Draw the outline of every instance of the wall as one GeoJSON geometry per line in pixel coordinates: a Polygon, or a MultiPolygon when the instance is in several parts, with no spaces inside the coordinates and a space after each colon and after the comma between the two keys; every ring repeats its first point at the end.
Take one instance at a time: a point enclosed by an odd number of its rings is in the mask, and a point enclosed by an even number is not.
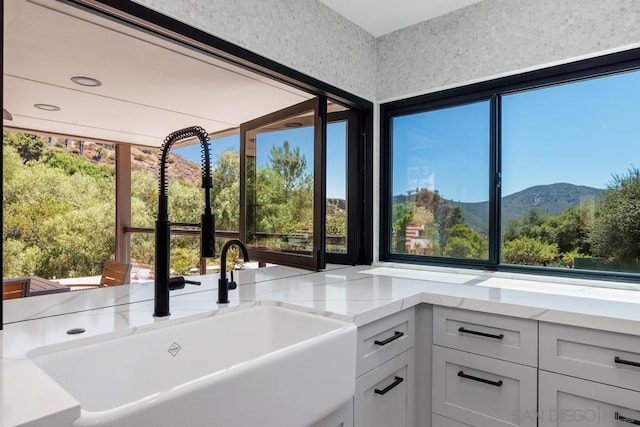
{"type": "Polygon", "coordinates": [[[135,0],[139,3],[282,64],[364,98],[373,100],[375,96],[376,54],[374,37],[332,10],[315,0],[135,0]]]}
{"type": "Polygon", "coordinates": [[[377,38],[377,100],[383,100],[430,91],[439,88],[482,79],[487,77],[613,49],[640,43],[640,0],[485,0],[445,15],[377,38]]]}

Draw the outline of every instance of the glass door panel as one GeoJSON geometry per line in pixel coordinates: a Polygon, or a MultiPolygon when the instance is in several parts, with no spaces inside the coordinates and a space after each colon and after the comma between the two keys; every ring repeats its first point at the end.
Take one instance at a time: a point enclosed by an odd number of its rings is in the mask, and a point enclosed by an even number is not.
{"type": "Polygon", "coordinates": [[[322,220],[325,209],[325,186],[323,177],[324,161],[323,140],[325,136],[323,118],[325,109],[320,110],[320,101],[316,98],[241,125],[241,235],[248,247],[253,260],[283,264],[312,269],[324,268],[324,229],[322,220]]]}

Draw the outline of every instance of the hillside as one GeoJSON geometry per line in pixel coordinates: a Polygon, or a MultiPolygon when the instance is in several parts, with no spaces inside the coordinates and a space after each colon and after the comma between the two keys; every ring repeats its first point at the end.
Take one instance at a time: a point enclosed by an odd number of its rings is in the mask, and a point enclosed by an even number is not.
{"type": "MultiPolygon", "coordinates": [[[[78,141],[69,140],[66,145],[61,143],[54,144],[60,148],[64,148],[71,153],[83,156],[87,160],[94,164],[98,164],[109,165],[115,167],[115,147],[111,144],[100,144],[86,141],[83,145],[78,141]]],[[[192,185],[200,185],[201,169],[199,165],[185,159],[174,153],[169,153],[168,176],[182,180],[192,185]]],[[[132,146],[131,153],[131,167],[132,171],[146,171],[156,176],[158,175],[160,148],[132,146]]]]}
{"type": "MultiPolygon", "coordinates": [[[[534,207],[548,214],[555,214],[587,200],[597,200],[605,190],[596,188],[565,183],[554,183],[554,184],[534,186],[504,197],[502,201],[502,216],[501,221],[503,225],[510,220],[521,216],[534,207]]],[[[489,201],[472,203],[456,202],[448,200],[451,205],[460,207],[466,222],[472,229],[484,235],[488,232],[487,228],[489,211],[489,201]]],[[[415,195],[395,195],[393,199],[393,204],[415,201],[415,195]]]]}
{"type": "MultiPolygon", "coordinates": [[[[605,190],[596,188],[565,183],[554,183],[554,184],[534,186],[504,197],[502,201],[502,216],[501,221],[504,226],[510,220],[521,216],[534,207],[548,214],[555,214],[587,200],[597,200],[605,190]]],[[[467,222],[472,229],[481,232],[487,232],[486,227],[488,215],[488,202],[464,203],[450,202],[460,207],[467,222]]]]}

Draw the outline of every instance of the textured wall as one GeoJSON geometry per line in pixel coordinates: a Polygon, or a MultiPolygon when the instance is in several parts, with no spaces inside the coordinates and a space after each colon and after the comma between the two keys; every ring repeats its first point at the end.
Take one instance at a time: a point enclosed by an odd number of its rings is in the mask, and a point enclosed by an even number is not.
{"type": "Polygon", "coordinates": [[[377,38],[378,46],[377,99],[382,100],[427,91],[431,89],[470,81],[498,74],[589,54],[640,42],[640,0],[486,0],[443,16],[377,38]]]}
{"type": "Polygon", "coordinates": [[[141,4],[294,69],[362,97],[373,100],[375,95],[376,52],[374,37],[316,0],[135,0],[141,4]]]}

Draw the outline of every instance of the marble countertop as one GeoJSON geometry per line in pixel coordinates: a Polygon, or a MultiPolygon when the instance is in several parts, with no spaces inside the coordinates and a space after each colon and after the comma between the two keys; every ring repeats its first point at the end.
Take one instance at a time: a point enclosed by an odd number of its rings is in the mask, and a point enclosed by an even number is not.
{"type": "Polygon", "coordinates": [[[202,286],[189,286],[171,293],[171,317],[153,318],[153,282],[125,286],[42,296],[4,302],[4,329],[1,336],[2,426],[24,425],[39,426],[69,425],[81,412],[78,402],[26,358],[27,352],[40,347],[133,328],[150,327],[157,323],[187,320],[191,317],[219,310],[227,310],[266,302],[278,304],[363,325],[417,304],[427,303],[624,333],[640,336],[640,294],[638,285],[610,283],[618,289],[598,287],[602,283],[581,281],[564,281],[560,285],[557,278],[520,276],[468,270],[436,269],[416,269],[410,266],[389,264],[373,266],[331,266],[324,271],[316,273],[281,266],[236,272],[237,289],[229,292],[231,303],[220,307],[215,303],[217,296],[217,275],[193,277],[202,282],[202,286]],[[83,335],[68,335],[65,331],[79,327],[87,330],[83,335]]]}

